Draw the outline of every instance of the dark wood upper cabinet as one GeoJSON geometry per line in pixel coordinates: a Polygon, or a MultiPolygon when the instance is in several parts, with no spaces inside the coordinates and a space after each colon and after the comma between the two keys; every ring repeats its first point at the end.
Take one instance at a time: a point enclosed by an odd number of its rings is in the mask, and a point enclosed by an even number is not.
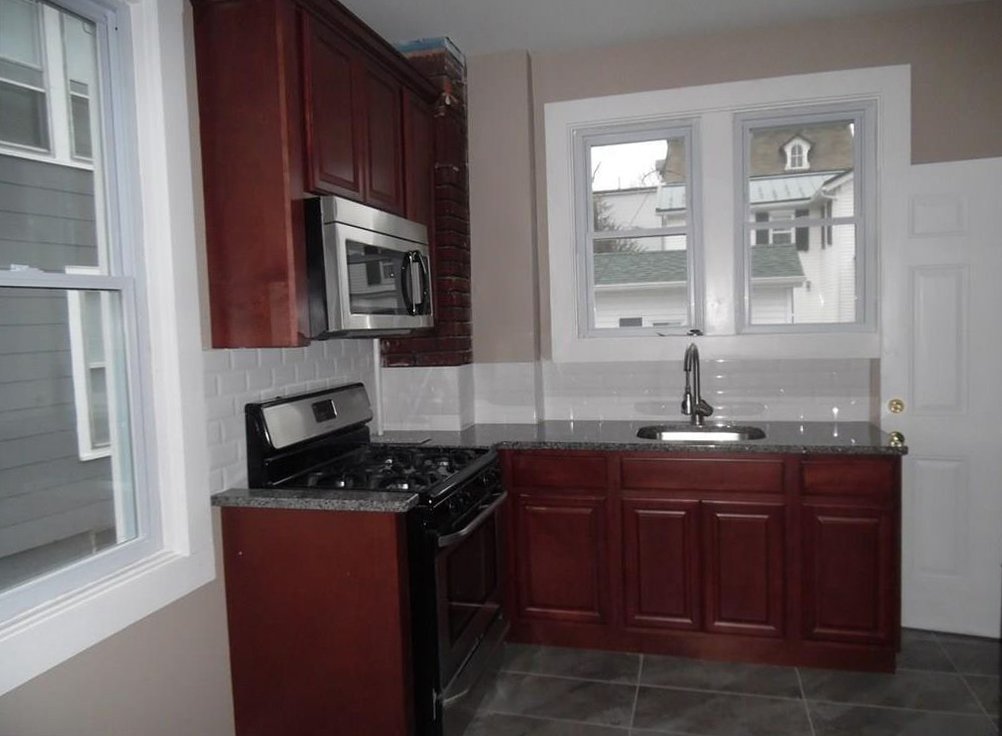
{"type": "Polygon", "coordinates": [[[308,189],[314,193],[339,195],[363,199],[363,164],[366,121],[364,115],[366,101],[363,92],[366,77],[359,52],[328,26],[302,11],[304,59],[303,68],[304,88],[308,189]]]}
{"type": "Polygon", "coordinates": [[[194,18],[212,339],[213,347],[288,347],[306,345],[310,336],[303,199],[316,195],[337,194],[402,215],[409,206],[411,183],[429,182],[426,205],[415,188],[414,203],[429,221],[434,138],[422,130],[405,135],[405,100],[413,98],[428,109],[438,95],[434,87],[399,53],[335,0],[192,0],[194,18]],[[410,142],[424,150],[409,150],[410,142]]]}
{"type": "Polygon", "coordinates": [[[364,75],[365,116],[366,120],[365,155],[365,199],[369,204],[400,214],[404,214],[403,128],[402,97],[402,85],[390,75],[375,67],[366,67],[364,75]]]}
{"type": "Polygon", "coordinates": [[[430,230],[433,226],[434,156],[434,121],[432,107],[411,92],[404,92],[403,112],[404,130],[405,216],[409,219],[425,224],[430,230]]]}

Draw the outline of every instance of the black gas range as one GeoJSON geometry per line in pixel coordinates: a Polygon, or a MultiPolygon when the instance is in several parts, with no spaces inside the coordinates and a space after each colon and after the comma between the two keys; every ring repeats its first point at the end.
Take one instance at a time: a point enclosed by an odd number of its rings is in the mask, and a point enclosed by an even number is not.
{"type": "Polygon", "coordinates": [[[419,736],[459,736],[465,729],[501,658],[501,644],[509,628],[502,609],[505,561],[501,520],[505,499],[497,453],[493,449],[372,443],[368,425],[373,415],[364,386],[358,383],[327,390],[246,405],[249,487],[325,493],[352,492],[416,494],[416,503],[407,518],[416,724],[419,736]]]}

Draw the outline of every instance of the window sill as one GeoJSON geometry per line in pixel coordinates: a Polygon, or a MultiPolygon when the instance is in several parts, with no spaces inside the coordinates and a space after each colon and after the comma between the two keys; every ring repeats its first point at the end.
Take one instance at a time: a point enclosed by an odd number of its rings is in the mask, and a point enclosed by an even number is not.
{"type": "Polygon", "coordinates": [[[44,604],[0,625],[0,659],[5,665],[0,670],[0,694],[6,693],[131,624],[211,581],[215,574],[213,549],[209,547],[187,555],[168,551],[159,552],[71,594],[44,604]]]}

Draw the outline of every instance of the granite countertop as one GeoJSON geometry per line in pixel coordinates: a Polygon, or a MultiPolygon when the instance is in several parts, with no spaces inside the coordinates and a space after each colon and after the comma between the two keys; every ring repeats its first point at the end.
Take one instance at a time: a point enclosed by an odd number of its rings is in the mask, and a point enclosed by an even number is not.
{"type": "MultiPolygon", "coordinates": [[[[907,453],[907,447],[890,447],[887,435],[871,424],[863,422],[783,422],[751,423],[765,431],[765,439],[719,443],[676,443],[640,439],[635,435],[639,427],[657,423],[655,419],[643,421],[546,421],[534,424],[477,424],[460,431],[391,431],[371,438],[374,443],[440,446],[495,447],[502,449],[549,449],[611,451],[643,451],[669,453],[774,453],[859,455],[901,455],[907,453]]],[[[368,491],[301,489],[230,489],[212,496],[214,506],[397,513],[406,512],[419,503],[417,494],[368,491]]]]}
{"type": "Polygon", "coordinates": [[[305,489],[229,489],[212,496],[212,506],[231,507],[367,512],[404,513],[418,504],[419,496],[413,493],[366,491],[305,489]]]}
{"type": "Polygon", "coordinates": [[[775,453],[865,455],[902,455],[907,453],[907,447],[890,445],[888,435],[875,426],[865,422],[736,422],[743,425],[750,424],[765,430],[765,439],[715,443],[711,442],[683,443],[640,439],[635,435],[640,427],[660,423],[684,424],[676,420],[661,421],[652,419],[643,421],[546,421],[534,424],[477,424],[460,431],[388,431],[372,438],[373,443],[407,443],[449,446],[496,447],[503,449],[553,449],[615,451],[647,451],[671,453],[775,453]]]}

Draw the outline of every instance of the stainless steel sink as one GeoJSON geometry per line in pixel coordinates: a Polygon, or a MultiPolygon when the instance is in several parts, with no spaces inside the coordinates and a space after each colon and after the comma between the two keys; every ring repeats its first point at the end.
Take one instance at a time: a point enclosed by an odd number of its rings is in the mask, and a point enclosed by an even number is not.
{"type": "Polygon", "coordinates": [[[640,428],[637,433],[639,438],[673,442],[735,442],[762,439],[766,436],[764,431],[758,427],[723,424],[707,425],[679,424],[648,425],[640,428]]]}

